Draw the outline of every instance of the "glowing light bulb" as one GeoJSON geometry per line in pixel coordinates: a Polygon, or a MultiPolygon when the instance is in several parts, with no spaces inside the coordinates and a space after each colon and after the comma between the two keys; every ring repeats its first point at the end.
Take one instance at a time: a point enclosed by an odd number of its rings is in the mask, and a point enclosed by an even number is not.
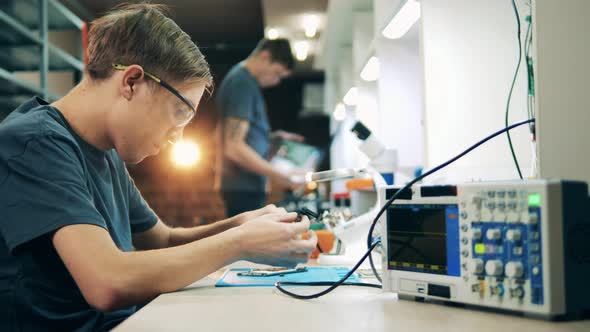
{"type": "Polygon", "coordinates": [[[279,38],[279,31],[277,29],[273,28],[269,28],[267,31],[267,38],[271,40],[275,40],[275,39],[279,38]]]}
{"type": "Polygon", "coordinates": [[[309,42],[305,41],[299,41],[294,44],[296,59],[299,61],[304,61],[307,59],[310,47],[309,42]]]}
{"type": "Polygon", "coordinates": [[[177,143],[173,145],[172,155],[173,161],[176,165],[184,168],[188,168],[193,166],[197,164],[200,158],[200,151],[199,147],[195,142],[184,140],[177,143]]]}
{"type": "Polygon", "coordinates": [[[303,19],[303,24],[305,32],[306,37],[311,38],[312,38],[316,35],[320,22],[319,17],[315,15],[305,15],[303,19]]]}

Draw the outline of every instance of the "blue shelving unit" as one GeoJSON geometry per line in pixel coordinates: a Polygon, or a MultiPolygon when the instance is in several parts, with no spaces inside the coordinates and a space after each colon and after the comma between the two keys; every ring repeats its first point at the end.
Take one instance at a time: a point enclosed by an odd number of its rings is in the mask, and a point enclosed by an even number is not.
{"type": "Polygon", "coordinates": [[[77,79],[81,78],[84,66],[83,61],[82,37],[83,21],[57,0],[9,0],[0,2],[0,118],[4,117],[18,105],[32,96],[37,95],[51,101],[61,97],[50,91],[48,84],[48,76],[51,71],[71,71],[77,79]],[[76,54],[71,54],[50,42],[48,36],[51,31],[76,31],[80,39],[80,47],[76,54]],[[19,78],[15,74],[21,72],[39,72],[39,84],[34,84],[19,78]]]}

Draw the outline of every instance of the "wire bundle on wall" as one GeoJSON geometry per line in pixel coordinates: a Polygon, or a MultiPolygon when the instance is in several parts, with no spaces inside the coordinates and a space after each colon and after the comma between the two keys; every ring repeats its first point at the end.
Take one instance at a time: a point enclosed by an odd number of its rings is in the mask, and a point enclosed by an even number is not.
{"type": "MultiPolygon", "coordinates": [[[[534,118],[534,86],[533,63],[532,57],[530,53],[532,44],[532,5],[530,1],[528,2],[529,10],[529,15],[525,18],[528,23],[524,44],[524,48],[527,76],[527,115],[529,119],[534,118]]],[[[515,16],[517,24],[517,32],[518,48],[519,52],[517,65],[514,74],[507,100],[505,116],[505,126],[508,126],[509,120],[510,105],[514,88],[518,75],[522,61],[523,51],[523,44],[521,36],[521,21],[519,12],[515,0],[511,0],[512,6],[515,16]]],[[[511,137],[509,132],[506,132],[507,137],[511,154],[520,179],[523,179],[523,177],[518,160],[513,146],[511,137]]],[[[536,139],[535,134],[535,128],[534,124],[530,124],[529,129],[531,130],[533,145],[536,139]]],[[[535,170],[536,158],[533,158],[532,165],[535,170]]]]}

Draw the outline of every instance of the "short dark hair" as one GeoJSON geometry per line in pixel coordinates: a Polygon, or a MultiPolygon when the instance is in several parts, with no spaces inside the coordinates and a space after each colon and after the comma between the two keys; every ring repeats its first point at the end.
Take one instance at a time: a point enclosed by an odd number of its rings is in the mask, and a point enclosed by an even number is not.
{"type": "Polygon", "coordinates": [[[280,63],[286,66],[290,70],[294,68],[295,62],[288,39],[281,38],[277,39],[269,39],[263,38],[262,41],[261,39],[252,53],[254,55],[266,50],[271,54],[272,61],[280,63]]]}

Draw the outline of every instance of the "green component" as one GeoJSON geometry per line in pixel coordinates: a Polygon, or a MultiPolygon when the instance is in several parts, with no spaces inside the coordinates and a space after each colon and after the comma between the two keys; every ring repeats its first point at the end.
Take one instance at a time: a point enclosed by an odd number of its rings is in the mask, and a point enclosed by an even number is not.
{"type": "Polygon", "coordinates": [[[537,193],[533,193],[535,194],[529,194],[528,200],[529,204],[529,206],[535,207],[539,207],[541,204],[541,195],[537,193]]]}
{"type": "Polygon", "coordinates": [[[528,92],[529,96],[534,96],[535,94],[534,76],[533,71],[534,70],[532,57],[528,56],[526,59],[528,68],[528,92]]]}
{"type": "Polygon", "coordinates": [[[485,254],[485,244],[481,243],[478,243],[477,245],[476,243],[474,249],[476,254],[480,255],[485,254]]]}
{"type": "Polygon", "coordinates": [[[322,223],[311,223],[310,225],[310,229],[313,230],[318,230],[325,229],[325,225],[322,223]]]}

